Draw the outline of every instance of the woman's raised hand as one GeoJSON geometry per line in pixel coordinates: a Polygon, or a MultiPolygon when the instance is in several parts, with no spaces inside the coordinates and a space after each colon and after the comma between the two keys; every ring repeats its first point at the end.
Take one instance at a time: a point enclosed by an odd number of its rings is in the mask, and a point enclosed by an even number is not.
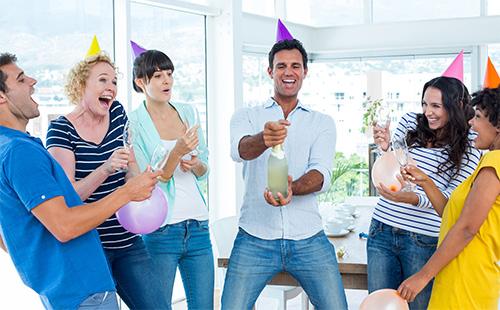
{"type": "Polygon", "coordinates": [[[195,150],[199,143],[199,141],[197,131],[199,127],[199,125],[195,125],[187,130],[185,134],[182,137],[178,138],[173,150],[173,152],[175,152],[181,156],[181,157],[195,150]]]}
{"type": "Polygon", "coordinates": [[[378,145],[379,146],[381,150],[386,151],[388,150],[390,141],[390,131],[389,126],[387,126],[383,127],[376,124],[374,124],[373,127],[373,133],[374,143],[378,145]]]}

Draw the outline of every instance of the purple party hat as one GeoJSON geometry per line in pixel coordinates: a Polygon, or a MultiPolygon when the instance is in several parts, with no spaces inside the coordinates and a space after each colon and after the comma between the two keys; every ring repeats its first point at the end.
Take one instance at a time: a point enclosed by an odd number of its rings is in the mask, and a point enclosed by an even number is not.
{"type": "Polygon", "coordinates": [[[276,42],[279,42],[285,40],[293,40],[293,37],[285,26],[279,18],[278,20],[276,38],[276,42]]]}
{"type": "Polygon", "coordinates": [[[147,50],[136,43],[134,41],[130,40],[130,45],[131,43],[132,50],[134,54],[134,58],[135,58],[142,54],[142,53],[147,51],[147,50]]]}

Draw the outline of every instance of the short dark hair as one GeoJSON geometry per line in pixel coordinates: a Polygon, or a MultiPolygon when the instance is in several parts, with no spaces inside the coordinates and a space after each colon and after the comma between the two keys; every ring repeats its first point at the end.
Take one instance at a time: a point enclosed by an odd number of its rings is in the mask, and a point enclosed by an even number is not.
{"type": "Polygon", "coordinates": [[[493,126],[498,127],[500,126],[500,87],[496,88],[486,88],[480,91],[476,92],[472,95],[472,105],[483,112],[493,126]]]}
{"type": "Polygon", "coordinates": [[[160,51],[156,50],[149,50],[144,52],[137,57],[134,62],[133,69],[133,87],[136,92],[142,93],[142,89],[135,83],[135,78],[145,78],[148,82],[155,72],[162,70],[169,70],[174,71],[174,66],[170,58],[164,53],[160,51]]]}
{"type": "Polygon", "coordinates": [[[8,90],[6,83],[7,76],[1,69],[2,66],[10,64],[17,62],[17,57],[13,54],[7,53],[4,53],[0,54],[0,91],[6,93],[8,90]]]}
{"type": "Polygon", "coordinates": [[[296,39],[291,39],[293,40],[283,40],[278,42],[274,44],[269,53],[269,68],[273,68],[273,63],[275,54],[280,51],[283,50],[289,50],[296,49],[300,52],[302,56],[303,64],[304,68],[307,69],[307,65],[308,59],[307,53],[305,49],[300,41],[296,39]]]}

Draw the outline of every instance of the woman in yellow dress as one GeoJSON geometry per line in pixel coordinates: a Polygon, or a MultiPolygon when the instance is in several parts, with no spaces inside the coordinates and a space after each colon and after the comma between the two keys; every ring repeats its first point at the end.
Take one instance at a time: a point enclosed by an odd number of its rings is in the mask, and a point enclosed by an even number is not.
{"type": "MultiPolygon", "coordinates": [[[[470,121],[471,128],[479,134],[474,141],[477,148],[489,151],[482,158],[474,173],[455,189],[444,209],[437,250],[421,270],[404,281],[397,290],[401,296],[411,302],[420,291],[435,277],[432,293],[428,309],[497,309],[500,295],[500,100],[500,88],[483,90],[474,94],[472,104],[476,107],[475,116],[470,121]]],[[[402,170],[403,177],[423,187],[434,206],[445,203],[431,179],[415,166],[408,166],[402,170]]]]}

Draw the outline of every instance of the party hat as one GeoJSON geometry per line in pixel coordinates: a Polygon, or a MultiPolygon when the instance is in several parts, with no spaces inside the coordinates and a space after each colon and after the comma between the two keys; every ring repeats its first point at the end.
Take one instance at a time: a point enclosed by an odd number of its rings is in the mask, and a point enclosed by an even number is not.
{"type": "Polygon", "coordinates": [[[285,40],[293,40],[293,37],[285,26],[279,18],[278,20],[276,38],[276,42],[279,42],[285,40]]]}
{"type": "Polygon", "coordinates": [[[490,57],[488,57],[487,64],[484,81],[483,86],[485,88],[497,88],[500,84],[500,78],[492,62],[491,61],[490,57]]]}
{"type": "Polygon", "coordinates": [[[88,50],[86,57],[88,57],[93,56],[97,54],[101,51],[96,35],[94,35],[90,48],[88,50]]]}
{"type": "Polygon", "coordinates": [[[147,51],[147,50],[136,43],[134,41],[130,40],[130,42],[132,49],[135,58],[142,54],[142,53],[147,51]]]}
{"type": "Polygon", "coordinates": [[[442,75],[442,76],[455,78],[458,79],[462,82],[463,82],[463,49],[457,56],[447,69],[446,69],[442,75]]]}

